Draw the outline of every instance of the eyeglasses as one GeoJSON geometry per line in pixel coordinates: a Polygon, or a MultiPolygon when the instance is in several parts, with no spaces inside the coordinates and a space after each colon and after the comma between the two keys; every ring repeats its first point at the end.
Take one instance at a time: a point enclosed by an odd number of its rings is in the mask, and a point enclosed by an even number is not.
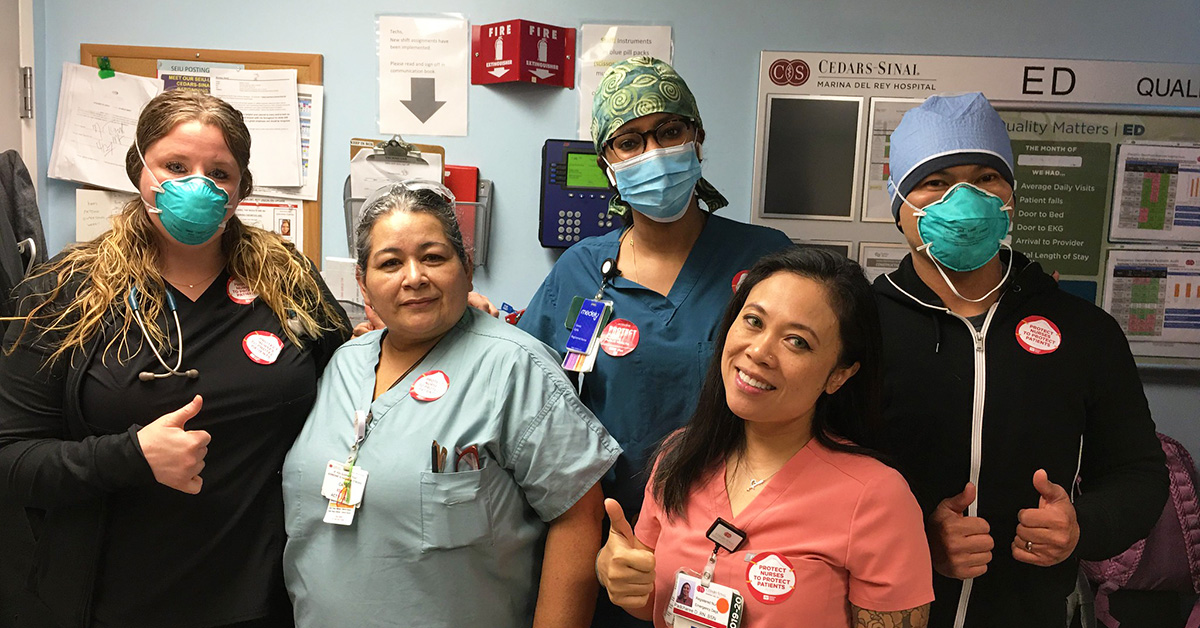
{"type": "Polygon", "coordinates": [[[621,159],[628,159],[642,154],[645,150],[648,139],[653,136],[658,146],[663,147],[677,146],[685,143],[691,138],[688,131],[694,128],[695,124],[693,120],[685,118],[674,118],[663,122],[652,129],[644,132],[626,132],[614,136],[604,143],[603,147],[610,150],[621,159]]]}

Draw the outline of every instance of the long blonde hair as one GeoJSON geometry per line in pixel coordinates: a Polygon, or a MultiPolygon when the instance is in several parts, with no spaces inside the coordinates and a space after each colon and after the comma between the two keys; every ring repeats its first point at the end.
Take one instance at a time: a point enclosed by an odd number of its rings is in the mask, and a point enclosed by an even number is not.
{"type": "MultiPolygon", "coordinates": [[[[93,241],[73,246],[26,281],[52,276],[53,288],[24,298],[36,300],[32,305],[18,303],[18,311],[28,312],[18,342],[33,325],[41,333],[59,337],[49,362],[87,346],[115,314],[120,331],[111,338],[104,352],[129,335],[135,319],[128,297],[131,287],[138,291],[138,306],[145,324],[145,339],[161,347],[170,341],[156,322],[165,309],[166,285],[158,269],[157,233],[140,195],[112,219],[112,229],[93,241]],[[62,295],[63,288],[71,281],[79,281],[78,293],[62,295]],[[63,296],[71,300],[55,306],[63,296]]],[[[276,234],[242,224],[235,215],[227,223],[220,242],[230,276],[244,283],[278,318],[284,333],[293,344],[301,345],[300,334],[287,322],[294,316],[306,336],[315,337],[322,331],[345,330],[345,322],[334,306],[325,299],[306,259],[289,243],[276,234]]],[[[249,169],[250,135],[239,112],[225,102],[208,94],[171,90],[153,98],[140,113],[135,142],[145,151],[181,123],[195,121],[218,128],[240,169],[239,199],[249,195],[253,186],[249,169]]],[[[126,171],[135,188],[139,186],[143,164],[134,146],[126,154],[126,171]]],[[[126,358],[137,350],[123,342],[126,358]]]]}

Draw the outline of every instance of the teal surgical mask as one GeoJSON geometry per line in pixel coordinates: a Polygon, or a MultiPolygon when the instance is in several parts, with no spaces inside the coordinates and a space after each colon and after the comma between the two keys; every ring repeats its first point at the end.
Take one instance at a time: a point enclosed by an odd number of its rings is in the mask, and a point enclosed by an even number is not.
{"type": "Polygon", "coordinates": [[[159,183],[146,163],[139,147],[135,146],[145,168],[155,184],[151,189],[156,194],[153,205],[143,199],[148,212],[158,214],[165,229],[170,236],[182,244],[197,245],[206,242],[225,225],[225,214],[231,205],[230,196],[211,179],[203,175],[191,175],[159,183]]]}
{"type": "Polygon", "coordinates": [[[901,195],[903,202],[912,208],[917,219],[917,230],[923,244],[916,250],[930,257],[945,281],[958,297],[968,301],[977,302],[984,300],[999,288],[1007,279],[1007,270],[1000,284],[979,299],[968,299],[960,295],[941,267],[960,272],[969,272],[982,267],[997,255],[1010,230],[1011,199],[1007,202],[995,195],[968,183],[962,182],[954,185],[938,200],[922,208],[917,208],[901,195]]]}
{"type": "Polygon", "coordinates": [[[628,160],[609,165],[608,176],[618,190],[621,199],[646,217],[657,222],[667,223],[679,220],[685,214],[691,200],[695,187],[701,176],[701,166],[694,141],[677,146],[655,149],[628,160]]]}

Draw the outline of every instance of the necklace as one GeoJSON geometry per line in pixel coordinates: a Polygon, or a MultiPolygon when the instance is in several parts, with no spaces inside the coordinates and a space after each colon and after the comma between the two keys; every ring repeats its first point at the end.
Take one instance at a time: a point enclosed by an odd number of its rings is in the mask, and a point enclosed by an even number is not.
{"type": "Polygon", "coordinates": [[[630,254],[632,259],[633,271],[632,276],[628,277],[629,280],[637,284],[639,275],[637,265],[637,257],[634,239],[631,228],[622,235],[622,239],[628,239],[630,254]]]}
{"type": "MultiPolygon", "coordinates": [[[[201,280],[194,283],[179,282],[179,284],[191,289],[198,285],[206,283],[218,276],[224,269],[221,267],[216,272],[201,280]]],[[[171,280],[160,272],[160,275],[166,280],[174,285],[176,282],[171,280]]]]}
{"type": "MultiPolygon", "coordinates": [[[[755,473],[746,462],[745,467],[751,475],[749,479],[749,486],[744,490],[747,492],[753,491],[761,486],[771,479],[774,475],[778,473],[779,469],[777,469],[772,473],[761,479],[754,478],[755,473]]],[[[743,465],[744,460],[739,460],[738,465],[739,466],[743,465]]]]}

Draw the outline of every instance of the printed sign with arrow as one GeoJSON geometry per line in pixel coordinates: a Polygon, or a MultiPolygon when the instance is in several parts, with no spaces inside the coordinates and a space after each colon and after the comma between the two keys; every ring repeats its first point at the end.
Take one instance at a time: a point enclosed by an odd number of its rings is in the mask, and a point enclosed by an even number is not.
{"type": "Polygon", "coordinates": [[[435,100],[435,86],[436,82],[435,78],[414,77],[410,78],[411,91],[410,100],[401,101],[415,117],[423,123],[427,122],[446,102],[435,100]]]}
{"type": "Polygon", "coordinates": [[[379,129],[381,133],[466,136],[467,124],[467,102],[468,26],[466,20],[459,16],[417,17],[393,15],[378,17],[379,46],[380,96],[379,129]]]}

